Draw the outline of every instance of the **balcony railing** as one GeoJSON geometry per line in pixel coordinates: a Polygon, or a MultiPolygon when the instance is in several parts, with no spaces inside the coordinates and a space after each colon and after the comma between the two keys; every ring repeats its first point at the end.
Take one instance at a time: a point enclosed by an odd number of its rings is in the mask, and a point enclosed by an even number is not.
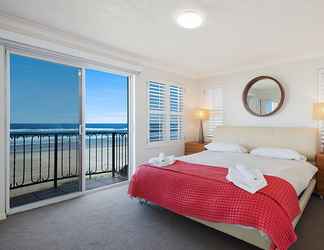
{"type": "MultiPolygon", "coordinates": [[[[63,132],[10,132],[10,189],[16,189],[28,186],[44,183],[53,182],[54,187],[58,187],[58,181],[68,179],[76,178],[80,176],[80,135],[74,131],[67,131],[63,132]]],[[[127,131],[115,131],[86,131],[86,147],[85,151],[86,157],[85,167],[86,175],[90,178],[96,175],[111,173],[112,177],[117,176],[127,178],[128,174],[128,135],[127,131]]]]}

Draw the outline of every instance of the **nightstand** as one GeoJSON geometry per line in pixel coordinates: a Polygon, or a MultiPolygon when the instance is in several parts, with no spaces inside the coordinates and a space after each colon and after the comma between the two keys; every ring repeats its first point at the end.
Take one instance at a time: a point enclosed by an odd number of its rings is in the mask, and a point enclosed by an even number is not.
{"type": "Polygon", "coordinates": [[[322,200],[324,196],[324,153],[318,153],[317,155],[316,153],[315,163],[318,169],[317,176],[317,188],[316,186],[317,191],[321,198],[322,200]]]}
{"type": "Polygon", "coordinates": [[[205,150],[204,146],[208,143],[191,142],[186,142],[185,145],[185,155],[187,155],[197,153],[205,150]]]}

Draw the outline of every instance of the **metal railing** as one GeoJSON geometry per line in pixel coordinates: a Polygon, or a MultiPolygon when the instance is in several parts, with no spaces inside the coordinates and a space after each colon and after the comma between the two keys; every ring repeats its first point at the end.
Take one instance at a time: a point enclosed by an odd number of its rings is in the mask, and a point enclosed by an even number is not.
{"type": "MultiPolygon", "coordinates": [[[[53,182],[54,187],[58,187],[58,181],[66,179],[78,178],[80,175],[80,165],[81,161],[80,152],[80,136],[78,132],[72,131],[54,132],[10,132],[10,189],[15,189],[48,182],[53,182]]],[[[85,168],[86,176],[90,178],[96,175],[111,173],[112,177],[118,176],[127,179],[128,173],[128,135],[127,131],[91,131],[86,131],[86,147],[85,151],[86,157],[85,168]]]]}

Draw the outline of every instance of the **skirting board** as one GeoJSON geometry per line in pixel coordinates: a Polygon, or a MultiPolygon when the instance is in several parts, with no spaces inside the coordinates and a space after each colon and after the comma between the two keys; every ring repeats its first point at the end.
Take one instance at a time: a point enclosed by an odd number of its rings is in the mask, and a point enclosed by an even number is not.
{"type": "Polygon", "coordinates": [[[7,218],[5,213],[0,213],[0,221],[5,220],[7,218]]]}

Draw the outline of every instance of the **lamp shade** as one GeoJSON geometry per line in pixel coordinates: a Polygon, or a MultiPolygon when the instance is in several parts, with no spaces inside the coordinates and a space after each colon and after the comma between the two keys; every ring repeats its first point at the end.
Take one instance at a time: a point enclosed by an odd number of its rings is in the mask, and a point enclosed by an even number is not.
{"type": "Polygon", "coordinates": [[[209,111],[206,109],[198,109],[196,110],[194,115],[196,119],[201,120],[208,120],[209,118],[209,111]]]}
{"type": "Polygon", "coordinates": [[[313,119],[316,120],[324,120],[324,102],[320,102],[318,103],[314,103],[313,106],[313,119]]]}

